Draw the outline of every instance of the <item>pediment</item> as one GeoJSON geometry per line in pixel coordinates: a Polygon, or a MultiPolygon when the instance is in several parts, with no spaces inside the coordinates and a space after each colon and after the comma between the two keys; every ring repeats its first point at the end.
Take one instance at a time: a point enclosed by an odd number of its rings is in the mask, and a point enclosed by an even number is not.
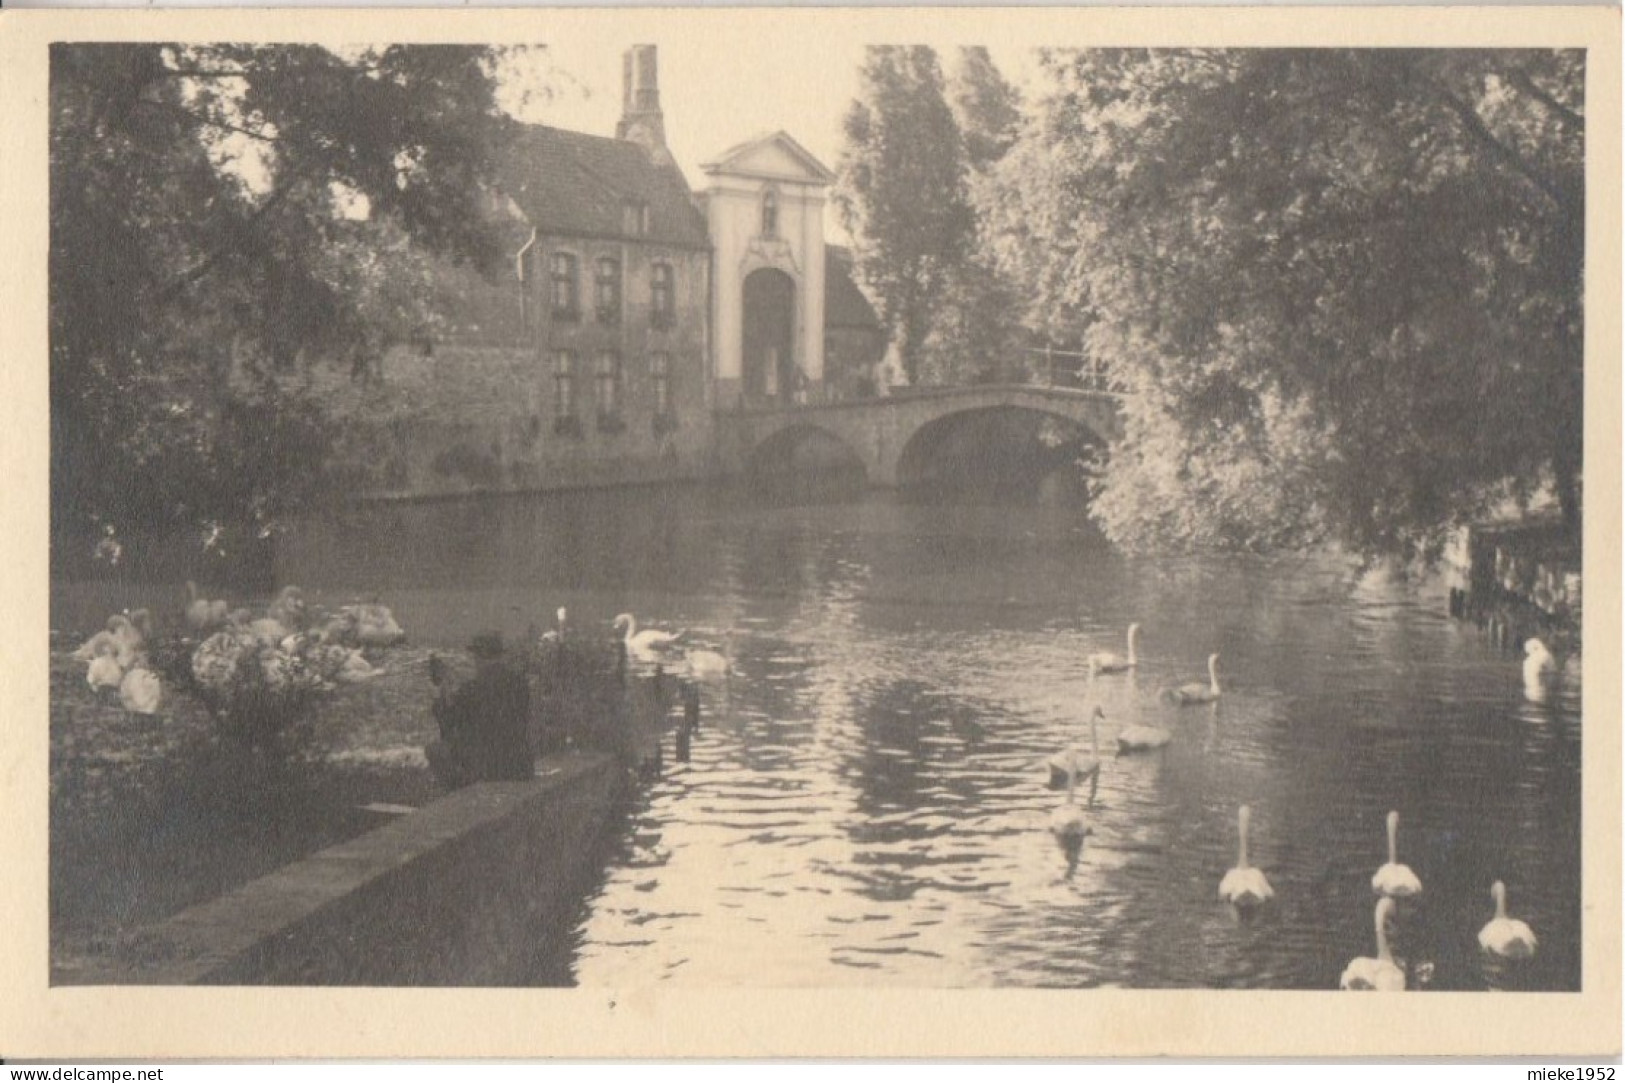
{"type": "Polygon", "coordinates": [[[702,165],[703,172],[715,176],[739,176],[795,183],[826,185],[834,181],[834,174],[785,132],[780,131],[756,138],[731,148],[714,160],[702,165]]]}

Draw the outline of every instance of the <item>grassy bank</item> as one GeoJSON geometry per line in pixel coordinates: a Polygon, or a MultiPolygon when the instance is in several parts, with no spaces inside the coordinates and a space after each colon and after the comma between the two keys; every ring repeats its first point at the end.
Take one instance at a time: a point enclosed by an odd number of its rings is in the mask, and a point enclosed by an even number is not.
{"type": "MultiPolygon", "coordinates": [[[[141,928],[425,805],[442,794],[428,769],[422,748],[438,736],[426,648],[398,647],[368,652],[385,673],[361,683],[342,685],[269,747],[254,748],[229,735],[196,698],[168,688],[158,715],[138,715],[93,692],[85,680],[86,664],[69,656],[76,642],[53,643],[50,680],[50,867],[51,963],[54,977],[64,981],[120,951],[141,928]]],[[[636,684],[627,696],[606,647],[575,651],[567,668],[538,666],[536,657],[516,651],[512,659],[530,674],[533,691],[532,738],[539,750],[568,746],[626,751],[626,707],[658,720],[669,700],[636,684]]],[[[438,652],[456,681],[473,672],[473,661],[465,652],[438,652]]]]}

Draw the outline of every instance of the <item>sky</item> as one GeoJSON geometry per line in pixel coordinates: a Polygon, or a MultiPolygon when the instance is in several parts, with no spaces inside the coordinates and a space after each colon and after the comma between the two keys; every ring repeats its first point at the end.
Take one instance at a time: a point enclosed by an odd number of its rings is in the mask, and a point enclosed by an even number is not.
{"type": "MultiPolygon", "coordinates": [[[[840,157],[842,116],[858,91],[858,71],[864,55],[861,44],[807,41],[804,33],[755,25],[749,32],[645,38],[658,47],[659,83],[668,146],[693,189],[702,189],[706,179],[699,167],[728,148],[757,135],[782,129],[834,171],[840,157]]],[[[513,73],[504,105],[522,119],[588,133],[612,136],[621,111],[621,56],[635,39],[573,36],[549,42],[545,55],[513,73]],[[548,88],[525,104],[519,100],[527,86],[548,88]]],[[[994,49],[993,56],[1006,76],[1019,83],[1025,78],[1024,51],[994,49]]],[[[827,231],[838,240],[840,231],[831,211],[827,212],[827,231]]],[[[952,53],[941,51],[945,72],[952,70],[952,53]]]]}

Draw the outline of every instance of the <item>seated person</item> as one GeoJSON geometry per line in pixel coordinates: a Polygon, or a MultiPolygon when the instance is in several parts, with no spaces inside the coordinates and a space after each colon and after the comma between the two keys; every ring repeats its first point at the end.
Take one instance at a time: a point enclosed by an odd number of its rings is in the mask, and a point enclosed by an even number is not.
{"type": "Polygon", "coordinates": [[[531,779],[534,771],[534,754],[529,741],[530,690],[524,676],[506,661],[502,636],[493,632],[476,636],[469,647],[478,667],[473,678],[450,690],[438,658],[430,658],[430,676],[437,689],[432,709],[442,737],[424,750],[438,782],[449,790],[477,781],[531,779]]]}

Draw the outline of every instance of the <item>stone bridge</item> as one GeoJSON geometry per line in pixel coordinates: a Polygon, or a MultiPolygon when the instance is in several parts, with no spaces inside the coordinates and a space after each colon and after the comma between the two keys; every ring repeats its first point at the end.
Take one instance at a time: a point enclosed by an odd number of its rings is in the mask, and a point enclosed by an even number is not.
{"type": "Polygon", "coordinates": [[[727,474],[745,473],[776,450],[821,434],[843,444],[863,466],[870,484],[889,487],[900,484],[900,468],[917,437],[954,417],[984,411],[1029,411],[1068,421],[1099,442],[1111,443],[1121,438],[1120,395],[1109,392],[1034,385],[987,385],[907,390],[886,397],[779,409],[719,411],[715,416],[719,470],[727,474]]]}

